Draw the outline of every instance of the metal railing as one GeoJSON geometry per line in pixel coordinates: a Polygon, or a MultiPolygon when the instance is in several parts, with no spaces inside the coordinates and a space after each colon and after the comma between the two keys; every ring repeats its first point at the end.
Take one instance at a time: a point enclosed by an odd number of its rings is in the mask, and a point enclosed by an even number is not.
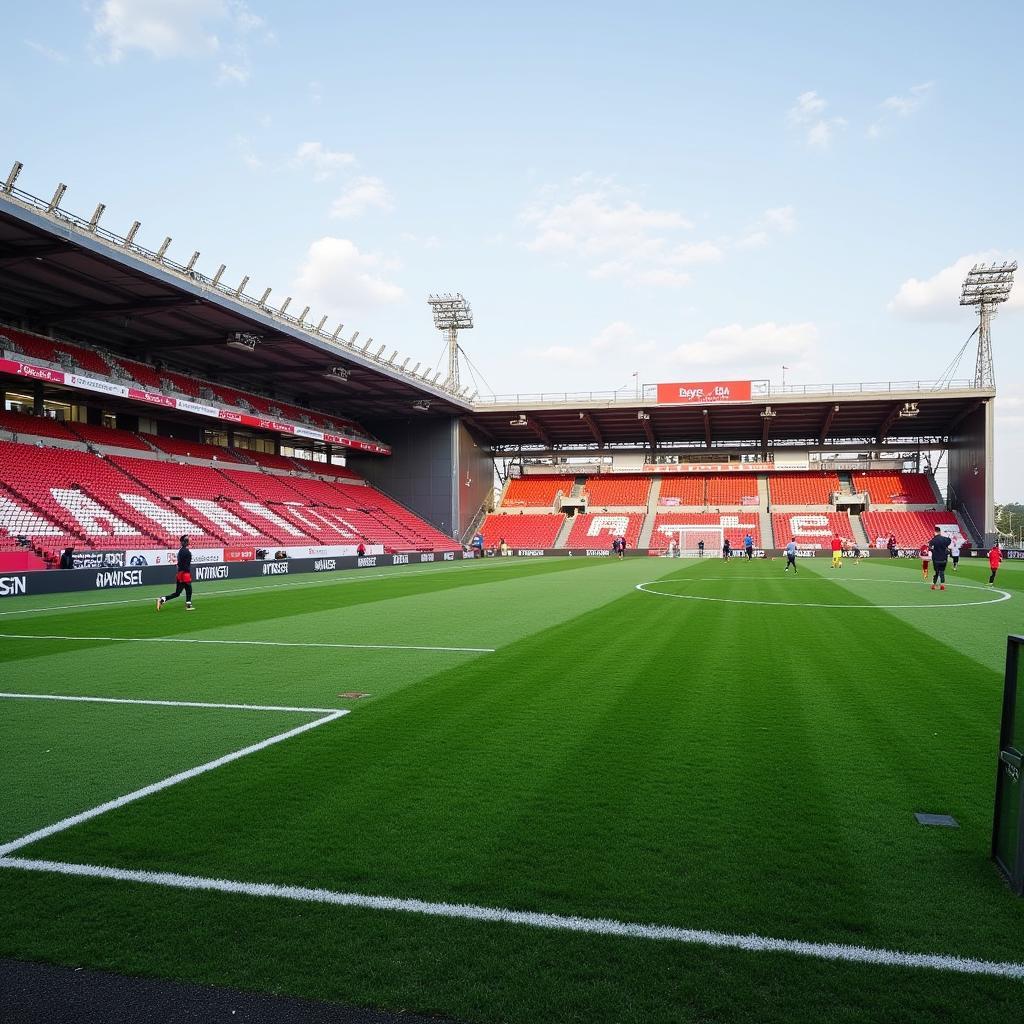
{"type": "Polygon", "coordinates": [[[389,359],[368,350],[372,337],[361,347],[354,346],[357,332],[348,340],[336,337],[341,328],[331,334],[296,317],[271,307],[237,287],[232,287],[219,281],[220,273],[212,278],[176,261],[89,221],[46,200],[14,187],[4,189],[0,181],[0,194],[53,220],[73,228],[79,232],[102,241],[111,247],[141,258],[195,286],[251,308],[260,314],[312,337],[341,353],[377,365],[422,387],[430,388],[464,404],[469,404],[463,396],[469,392],[468,386],[457,393],[438,380],[440,373],[431,379],[429,370],[426,376],[404,369],[389,359]]]}
{"type": "MultiPolygon", "coordinates": [[[[765,381],[753,382],[751,402],[784,397],[812,397],[816,398],[860,394],[893,393],[932,393],[961,390],[975,390],[974,382],[968,378],[963,380],[859,382],[831,384],[789,385],[778,385],[765,381]]],[[[548,392],[519,393],[476,397],[473,403],[474,407],[486,407],[492,405],[570,404],[601,402],[611,405],[633,405],[656,402],[658,384],[645,384],[637,388],[630,387],[611,391],[548,392]]],[[[742,404],[737,401],[723,404],[742,404]]]]}

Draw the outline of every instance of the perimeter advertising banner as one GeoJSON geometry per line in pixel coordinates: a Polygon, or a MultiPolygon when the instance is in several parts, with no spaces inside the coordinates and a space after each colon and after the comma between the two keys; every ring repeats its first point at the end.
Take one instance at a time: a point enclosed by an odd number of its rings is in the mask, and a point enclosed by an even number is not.
{"type": "Polygon", "coordinates": [[[752,381],[713,381],[709,382],[664,383],[657,384],[657,403],[662,404],[700,404],[728,402],[750,401],[752,397],[752,381]]]}
{"type": "Polygon", "coordinates": [[[389,456],[392,452],[388,446],[324,431],[303,427],[267,417],[230,411],[187,399],[160,394],[144,389],[98,378],[38,366],[18,360],[9,359],[0,354],[0,372],[39,381],[61,384],[75,389],[96,392],[175,409],[196,415],[256,428],[318,440],[353,449],[389,456]]]}

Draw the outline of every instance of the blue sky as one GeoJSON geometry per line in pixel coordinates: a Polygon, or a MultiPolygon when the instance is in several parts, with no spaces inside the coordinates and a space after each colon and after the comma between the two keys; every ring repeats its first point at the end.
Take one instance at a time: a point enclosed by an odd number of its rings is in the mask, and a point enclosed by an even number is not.
{"type": "MultiPolygon", "coordinates": [[[[462,291],[473,304],[477,327],[463,341],[484,378],[497,393],[631,388],[635,370],[643,382],[754,377],[805,383],[937,379],[975,326],[971,313],[956,304],[962,272],[976,260],[1024,256],[1024,216],[1016,182],[1023,152],[1017,72],[1024,15],[1011,5],[928,3],[842,5],[634,3],[476,5],[277,3],[261,0],[95,0],[47,5],[45,20],[25,4],[6,13],[1,83],[8,98],[0,158],[25,162],[20,187],[48,196],[59,179],[70,186],[63,205],[86,214],[105,201],[104,227],[123,232],[138,217],[143,245],[174,237],[169,255],[183,261],[197,248],[201,271],[227,263],[226,282],[252,276],[248,290],[321,316],[432,364],[442,348],[424,300],[431,291],[462,291]]],[[[1024,280],[993,326],[999,396],[996,500],[1024,500],[1024,280]]],[[[960,375],[974,370],[971,350],[960,375]]]]}

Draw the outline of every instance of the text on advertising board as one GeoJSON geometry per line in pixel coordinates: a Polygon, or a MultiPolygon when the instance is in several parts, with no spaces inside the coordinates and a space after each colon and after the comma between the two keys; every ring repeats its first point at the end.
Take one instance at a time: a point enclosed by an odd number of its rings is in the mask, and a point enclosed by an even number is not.
{"type": "Polygon", "coordinates": [[[675,404],[728,402],[752,400],[752,381],[713,381],[711,382],[661,383],[657,384],[657,402],[661,404],[675,404]]]}

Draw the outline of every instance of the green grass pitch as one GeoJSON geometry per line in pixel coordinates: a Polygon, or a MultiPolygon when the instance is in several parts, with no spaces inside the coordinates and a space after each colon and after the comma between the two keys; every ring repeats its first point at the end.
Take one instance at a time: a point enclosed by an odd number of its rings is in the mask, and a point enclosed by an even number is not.
{"type": "MultiPolygon", "coordinates": [[[[6,853],[12,858],[556,915],[1011,964],[1024,963],[1024,903],[1011,896],[988,859],[1006,634],[1021,631],[1024,571],[1005,564],[991,592],[983,560],[965,560],[944,594],[923,584],[918,562],[874,558],[833,571],[826,559],[802,560],[795,578],[777,561],[558,558],[475,562],[196,586],[194,614],[177,602],[156,613],[148,590],[41,598],[0,604],[0,692],[351,711],[327,722],[322,712],[0,698],[0,849],[35,830],[312,722],[310,729],[6,853]],[[914,811],[953,814],[958,830],[919,827],[914,811]]],[[[707,944],[351,906],[10,867],[0,870],[0,954],[435,1014],[476,1022],[1004,1021],[1020,1015],[1024,980],[707,944]]]]}

